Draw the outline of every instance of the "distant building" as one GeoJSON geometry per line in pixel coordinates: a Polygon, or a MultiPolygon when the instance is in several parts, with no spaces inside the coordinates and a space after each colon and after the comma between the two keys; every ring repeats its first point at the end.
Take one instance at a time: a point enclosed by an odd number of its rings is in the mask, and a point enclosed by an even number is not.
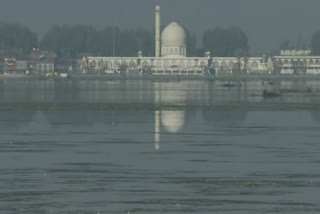
{"type": "Polygon", "coordinates": [[[172,22],[163,29],[162,33],[160,27],[160,7],[156,5],[155,16],[155,57],[144,57],[140,51],[136,57],[92,57],[84,56],[79,62],[80,71],[83,73],[94,73],[117,74],[127,74],[125,75],[136,74],[163,75],[207,75],[205,74],[214,75],[232,74],[237,70],[248,70],[247,66],[253,66],[252,71],[258,73],[265,73],[267,72],[265,64],[261,58],[252,58],[252,59],[229,57],[211,57],[210,52],[206,52],[204,57],[187,57],[186,34],[184,29],[176,22],[172,22]]]}
{"type": "Polygon", "coordinates": [[[56,54],[48,51],[44,51],[39,49],[33,49],[30,54],[29,57],[29,66],[32,71],[32,72],[40,74],[43,73],[51,73],[55,72],[55,64],[56,54]]]}
{"type": "Polygon", "coordinates": [[[18,50],[11,50],[7,51],[3,51],[1,54],[1,69],[2,73],[7,74],[24,74],[29,73],[28,68],[28,64],[27,55],[25,55],[22,51],[18,50]]]}
{"type": "Polygon", "coordinates": [[[313,75],[320,74],[320,56],[312,56],[312,51],[310,50],[281,50],[280,55],[281,56],[275,56],[273,57],[273,61],[276,73],[286,75],[313,75]]]}
{"type": "Polygon", "coordinates": [[[187,57],[186,36],[184,29],[176,22],[173,22],[166,26],[162,33],[160,29],[160,7],[157,5],[155,13],[156,17],[155,21],[155,57],[144,57],[140,51],[136,57],[83,57],[80,61],[80,68],[83,73],[102,72],[108,74],[139,74],[162,75],[203,75],[208,71],[210,62],[210,54],[204,57],[187,57]]]}
{"type": "Polygon", "coordinates": [[[275,66],[277,70],[277,73],[284,74],[298,74],[296,75],[303,74],[308,74],[313,75],[320,74],[320,56],[274,56],[273,59],[275,66]]]}
{"type": "Polygon", "coordinates": [[[3,73],[6,74],[28,74],[28,61],[26,60],[17,60],[14,58],[5,58],[4,60],[3,69],[3,73]]]}
{"type": "Polygon", "coordinates": [[[55,70],[55,66],[54,62],[45,60],[37,62],[36,67],[36,69],[35,70],[40,73],[53,73],[55,70]]]}
{"type": "Polygon", "coordinates": [[[311,54],[311,50],[281,50],[280,52],[280,56],[310,56],[311,54]]]}

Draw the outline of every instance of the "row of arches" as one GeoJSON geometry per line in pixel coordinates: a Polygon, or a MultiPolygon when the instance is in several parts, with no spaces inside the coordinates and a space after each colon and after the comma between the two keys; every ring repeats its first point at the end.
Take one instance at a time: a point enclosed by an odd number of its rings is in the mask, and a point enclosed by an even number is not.
{"type": "MultiPolygon", "coordinates": [[[[89,59],[86,65],[92,67],[107,68],[124,66],[132,68],[136,67],[140,64],[143,66],[148,66],[163,67],[163,68],[175,66],[180,67],[193,67],[198,66],[203,67],[208,66],[208,60],[190,59],[146,59],[139,62],[139,58],[134,59],[89,59]]],[[[306,65],[320,65],[320,59],[301,59],[297,58],[293,59],[278,58],[274,61],[279,64],[289,64],[300,63],[306,65]]],[[[213,66],[216,67],[230,68],[230,69],[234,68],[238,61],[236,60],[213,60],[213,66]]],[[[260,63],[258,60],[250,61],[249,59],[248,67],[254,68],[258,68],[260,63]]],[[[242,60],[240,64],[245,64],[242,60]]]]}
{"type": "Polygon", "coordinates": [[[297,62],[301,63],[305,65],[320,65],[320,59],[276,59],[276,62],[284,64],[293,64],[297,62]]]}
{"type": "MultiPolygon", "coordinates": [[[[215,61],[213,64],[214,67],[217,68],[234,69],[237,65],[239,62],[237,61],[215,61]]],[[[255,61],[257,60],[249,62],[247,63],[249,64],[247,64],[249,68],[254,69],[260,68],[259,67],[259,63],[260,65],[259,61],[255,61]]],[[[245,66],[244,65],[244,62],[242,61],[239,63],[241,63],[241,67],[245,66]]]]}
{"type": "Polygon", "coordinates": [[[137,66],[137,62],[134,60],[122,60],[124,61],[116,60],[90,60],[89,62],[89,66],[95,68],[114,68],[123,66],[125,67],[132,68],[136,68],[137,66]]]}
{"type": "Polygon", "coordinates": [[[144,62],[143,65],[154,66],[160,68],[177,67],[185,68],[192,67],[201,66],[199,67],[204,67],[208,66],[208,61],[202,60],[196,60],[190,59],[192,60],[157,60],[153,62],[151,60],[150,65],[148,61],[146,61],[144,65],[144,62]]]}
{"type": "Polygon", "coordinates": [[[115,68],[123,66],[126,67],[131,68],[135,68],[140,64],[144,67],[151,67],[149,66],[162,68],[175,67],[180,67],[182,68],[193,67],[197,66],[204,67],[208,66],[208,61],[204,60],[170,60],[166,59],[156,60],[142,60],[140,63],[138,58],[137,60],[89,60],[88,65],[89,66],[93,68],[115,68]]]}

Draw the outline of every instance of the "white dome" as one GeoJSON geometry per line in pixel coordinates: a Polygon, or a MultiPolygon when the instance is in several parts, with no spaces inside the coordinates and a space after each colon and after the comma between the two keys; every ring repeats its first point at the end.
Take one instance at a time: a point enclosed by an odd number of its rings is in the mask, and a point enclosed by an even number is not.
{"type": "Polygon", "coordinates": [[[175,22],[171,22],[163,31],[161,37],[162,46],[175,46],[173,47],[180,46],[186,46],[186,37],[184,29],[177,23],[175,22]]]}

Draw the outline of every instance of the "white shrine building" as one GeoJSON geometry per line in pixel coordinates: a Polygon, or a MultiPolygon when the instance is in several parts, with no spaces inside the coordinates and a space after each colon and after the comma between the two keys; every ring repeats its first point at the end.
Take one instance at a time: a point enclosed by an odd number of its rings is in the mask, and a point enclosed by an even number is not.
{"type": "Polygon", "coordinates": [[[137,57],[85,57],[80,60],[80,70],[84,73],[89,73],[93,71],[101,71],[107,74],[118,74],[123,73],[128,75],[133,74],[168,75],[208,75],[231,74],[238,68],[242,70],[245,69],[247,73],[263,73],[268,74],[267,64],[262,57],[257,57],[245,59],[233,57],[211,57],[210,53],[206,52],[204,57],[187,57],[186,34],[184,29],[177,22],[173,22],[166,26],[161,33],[160,24],[160,7],[156,5],[155,14],[155,57],[144,57],[140,51],[137,57]]]}

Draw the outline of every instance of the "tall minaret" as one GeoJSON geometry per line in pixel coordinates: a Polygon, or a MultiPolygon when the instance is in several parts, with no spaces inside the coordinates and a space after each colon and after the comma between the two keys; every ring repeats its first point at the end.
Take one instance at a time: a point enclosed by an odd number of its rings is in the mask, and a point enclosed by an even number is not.
{"type": "Polygon", "coordinates": [[[161,23],[160,22],[160,7],[161,6],[157,5],[155,11],[155,57],[160,57],[161,53],[160,36],[161,32],[159,31],[161,31],[160,27],[161,23]]]}

